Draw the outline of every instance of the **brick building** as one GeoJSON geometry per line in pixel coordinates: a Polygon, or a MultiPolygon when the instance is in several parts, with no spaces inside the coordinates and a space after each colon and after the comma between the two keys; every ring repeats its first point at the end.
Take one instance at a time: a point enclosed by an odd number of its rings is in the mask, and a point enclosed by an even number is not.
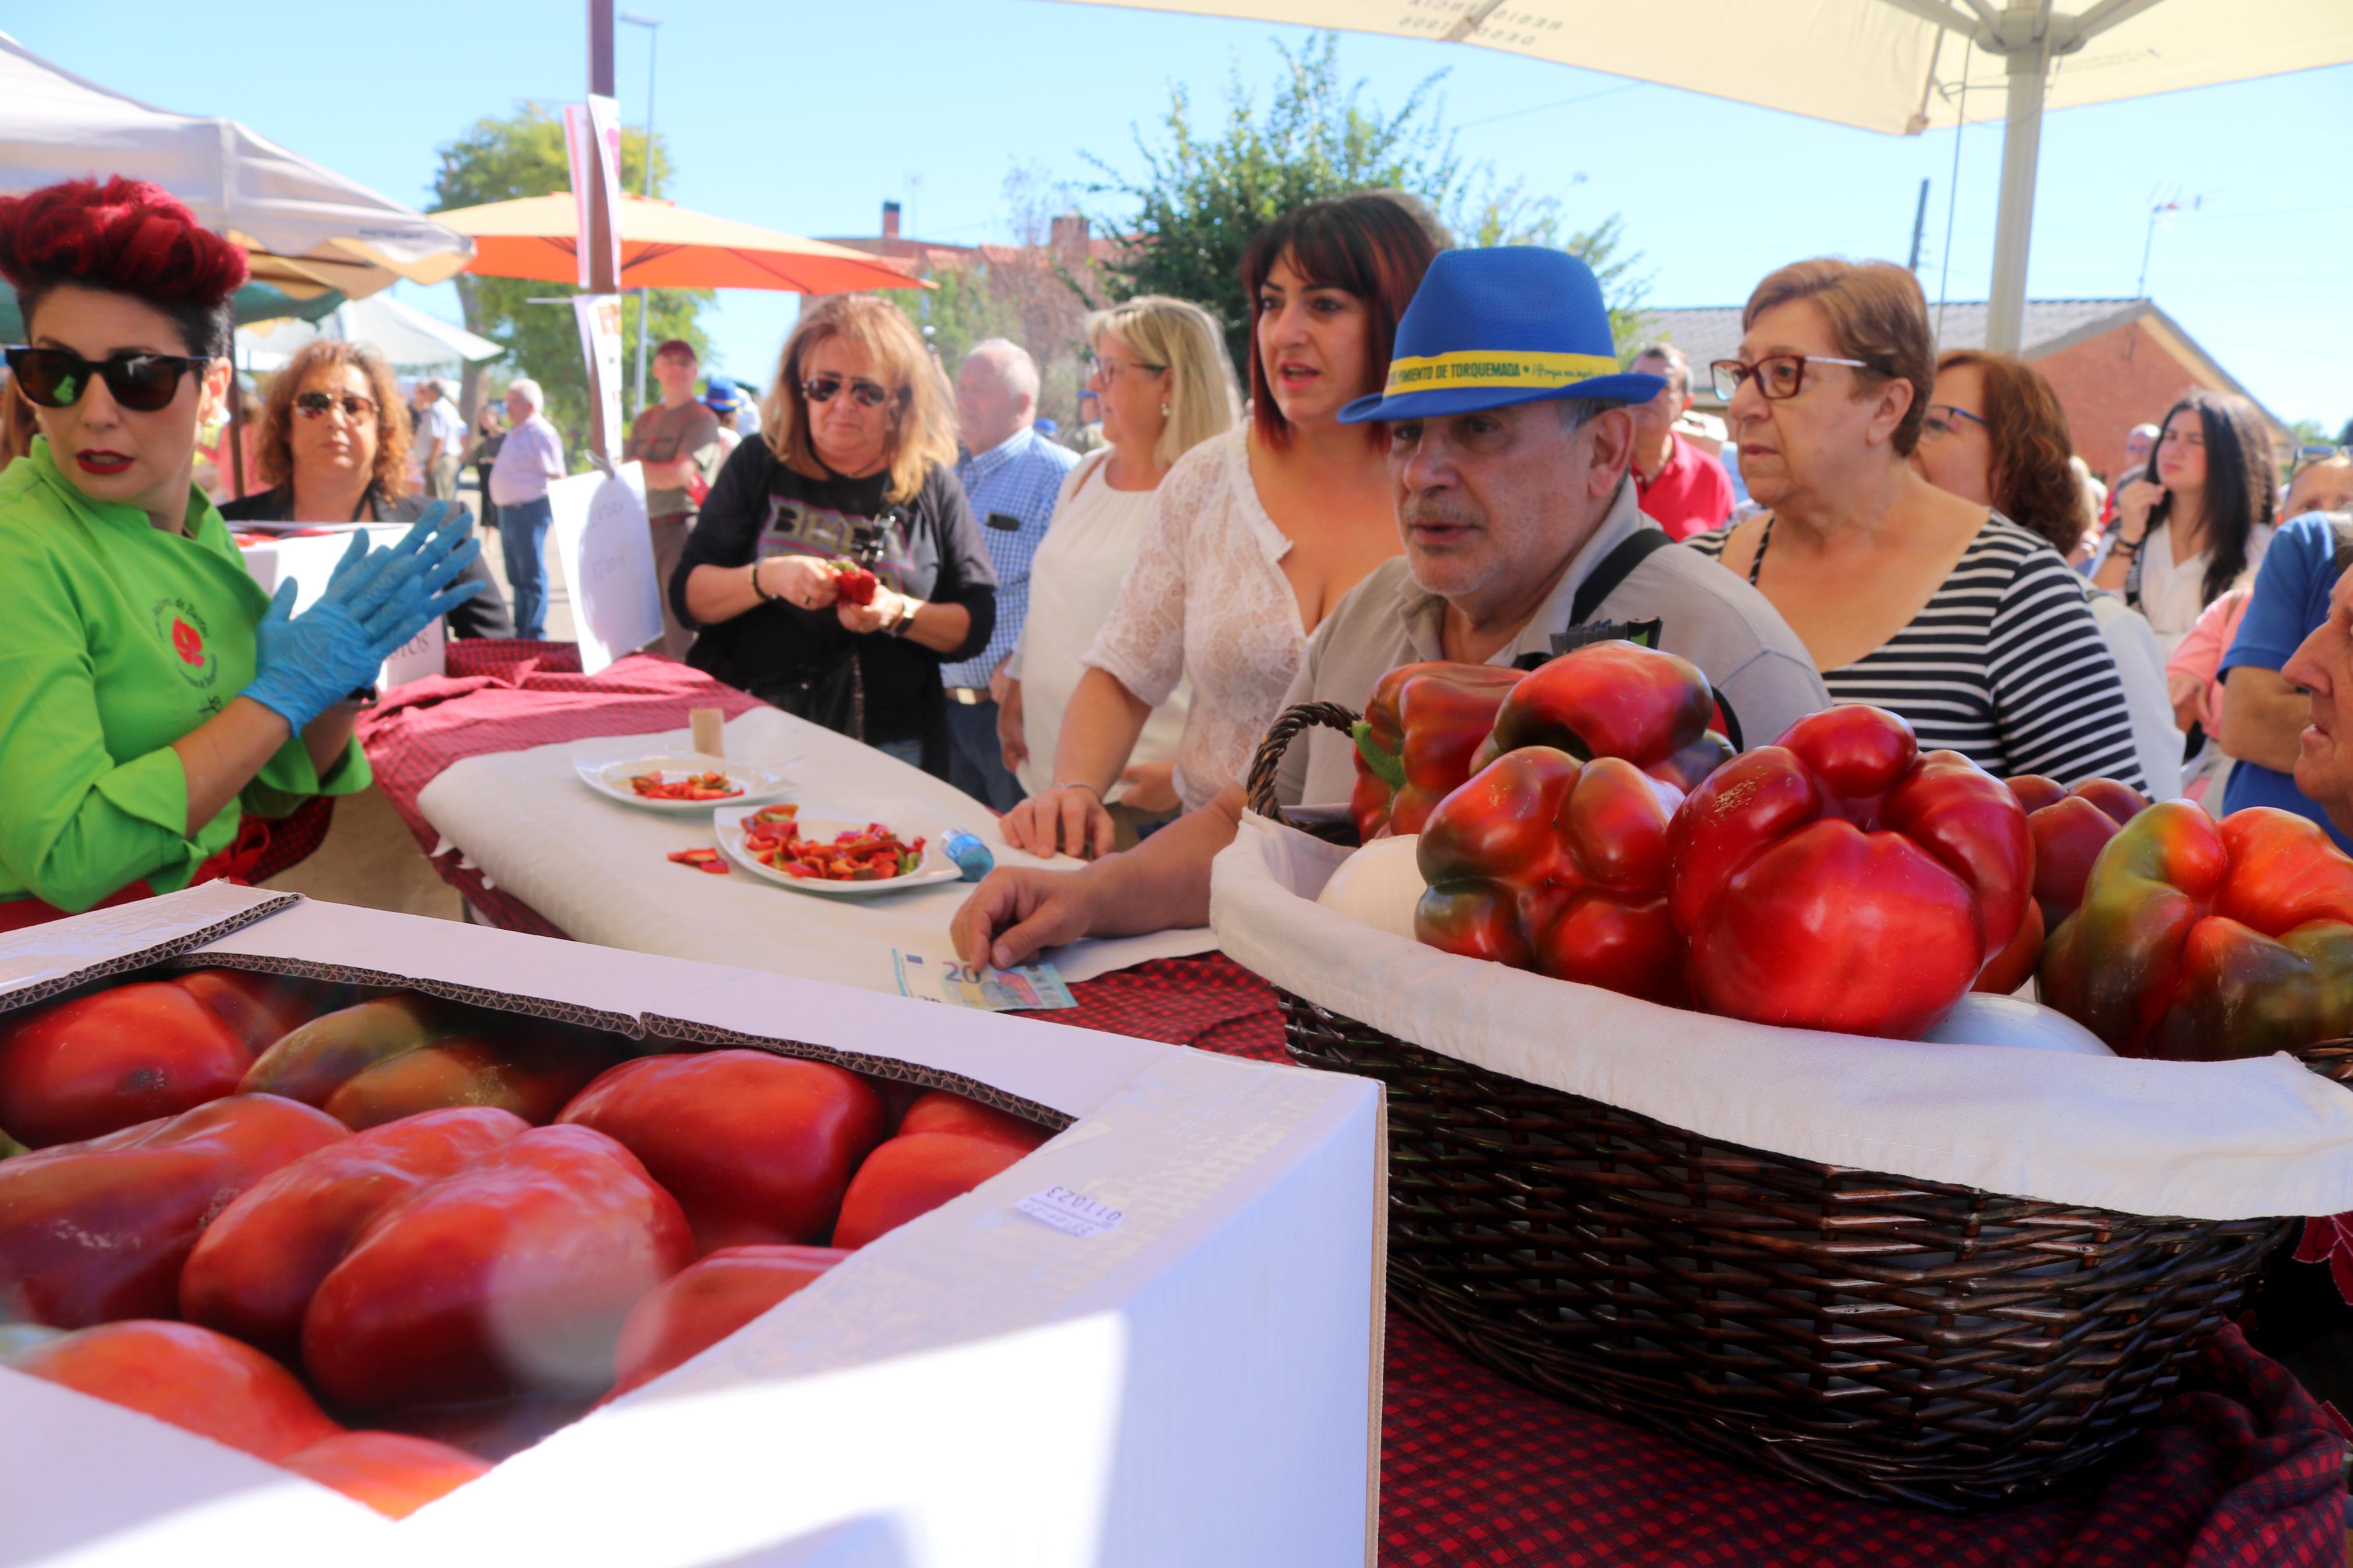
{"type": "MultiPolygon", "coordinates": [[[[2125,436],[2135,424],[2158,422],[2176,397],[2196,386],[2253,397],[2176,322],[2148,300],[2034,300],[2026,307],[2023,355],[2051,381],[2067,414],[2077,453],[2103,478],[2114,478],[2123,459],[2125,436]]],[[[1720,416],[1724,405],[1707,383],[1705,365],[1712,360],[1735,357],[1741,333],[1739,307],[1645,310],[1644,337],[1669,339],[1688,356],[1694,366],[1696,407],[1720,416]]],[[[1948,303],[1941,309],[1940,343],[1944,349],[1981,348],[1988,308],[1983,302],[1948,303]]],[[[2263,414],[2284,454],[2289,438],[2282,423],[2266,408],[2263,414]]]]}

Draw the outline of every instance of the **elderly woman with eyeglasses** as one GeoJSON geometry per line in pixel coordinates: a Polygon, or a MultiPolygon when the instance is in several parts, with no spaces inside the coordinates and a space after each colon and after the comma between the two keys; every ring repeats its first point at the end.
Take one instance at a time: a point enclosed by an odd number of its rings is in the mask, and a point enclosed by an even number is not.
{"type": "MultiPolygon", "coordinates": [[[[268,489],[222,505],[221,515],[228,523],[414,523],[428,503],[408,489],[409,425],[399,405],[393,372],[380,353],[366,343],[320,338],[300,349],[270,383],[256,443],[257,468],[268,489]]],[[[512,619],[484,558],[477,554],[459,579],[482,584],[476,596],[448,613],[448,635],[463,637],[510,637],[515,634],[512,619]]]]}
{"type": "Polygon", "coordinates": [[[1910,721],[1923,747],[1957,750],[1998,775],[2042,773],[2069,784],[2099,775],[2146,787],[2119,676],[2077,576],[2046,541],[1987,506],[1938,489],[1911,465],[1936,385],[1935,348],[1924,299],[1912,273],[1889,264],[1819,259],[1787,266],[1761,281],[1745,308],[1739,358],[1712,364],[1758,516],[1688,542],[1757,585],[1809,648],[1833,700],[1884,707],[1910,721]]]}
{"type": "Polygon", "coordinates": [[[762,413],[760,435],[736,447],[706,499],[667,589],[682,622],[701,631],[687,662],[766,701],[946,778],[949,742],[941,664],[969,658],[986,645],[994,625],[997,581],[970,505],[952,471],[956,448],[948,387],[913,326],[897,306],[874,296],[837,296],[808,306],[786,342],[762,413]]]}
{"type": "Polygon", "coordinates": [[[77,180],[0,201],[0,274],[16,289],[28,341],[5,348],[16,395],[32,405],[39,432],[29,454],[0,474],[0,931],[167,890],[237,869],[232,852],[248,818],[283,818],[311,795],[351,794],[370,783],[368,765],[353,740],[355,691],[371,684],[386,656],[472,590],[449,585],[475,552],[464,513],[435,505],[398,545],[373,551],[360,534],[312,605],[294,615],[292,580],[272,599],[246,570],[221,516],[192,481],[200,431],[230,387],[230,298],[248,274],[244,254],[154,185],[77,180]]]}

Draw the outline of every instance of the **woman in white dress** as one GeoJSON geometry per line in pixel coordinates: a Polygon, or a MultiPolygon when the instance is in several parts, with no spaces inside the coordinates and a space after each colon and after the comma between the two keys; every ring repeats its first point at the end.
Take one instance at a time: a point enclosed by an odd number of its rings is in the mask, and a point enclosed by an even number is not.
{"type": "Polygon", "coordinates": [[[2274,531],[2274,458],[2268,432],[2253,404],[2232,395],[2196,390],[2186,395],[2169,410],[2147,469],[2123,485],[2117,496],[2117,517],[2094,560],[2093,581],[2097,586],[2118,592],[2147,618],[2163,653],[2168,658],[2206,606],[2242,580],[2250,582],[2274,531]]]}
{"type": "Polygon", "coordinates": [[[1039,853],[1107,854],[1116,833],[1104,804],[1152,713],[1186,681],[1192,692],[1171,775],[1181,805],[1191,811],[1241,777],[1301,663],[1309,634],[1343,595],[1377,564],[1401,552],[1379,426],[1341,425],[1341,407],[1384,384],[1397,325],[1438,247],[1430,223],[1391,193],[1370,193],[1294,208],[1254,237],[1241,261],[1242,281],[1253,305],[1250,417],[1237,428],[1197,446],[1176,462],[1150,501],[1137,558],[1085,661],[1058,736],[1049,787],[1016,805],[999,823],[1008,844],[1039,853]]]}
{"type": "MultiPolygon", "coordinates": [[[[1065,709],[1086,669],[1083,662],[1138,553],[1149,501],[1172,465],[1189,449],[1232,428],[1240,412],[1235,374],[1215,319],[1198,305],[1163,296],[1144,296],[1092,315],[1086,325],[1093,368],[1087,386],[1097,399],[1105,446],[1076,465],[1063,481],[1050,525],[1033,559],[1028,615],[999,707],[998,733],[1006,764],[1031,795],[1049,788],[1065,709]]],[[[1183,684],[1151,711],[1112,796],[1138,823],[1168,816],[1178,803],[1171,775],[1190,697],[1183,684]]]]}

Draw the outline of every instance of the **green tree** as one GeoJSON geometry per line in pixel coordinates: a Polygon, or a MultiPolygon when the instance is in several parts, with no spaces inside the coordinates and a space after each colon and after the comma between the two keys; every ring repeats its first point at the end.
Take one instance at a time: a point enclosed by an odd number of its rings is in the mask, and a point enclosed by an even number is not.
{"type": "Polygon", "coordinates": [[[1466,163],[1458,153],[1437,90],[1443,70],[1422,80],[1394,112],[1366,102],[1364,82],[1345,83],[1339,73],[1336,34],[1324,33],[1293,49],[1276,42],[1282,68],[1262,110],[1237,67],[1221,119],[1205,127],[1182,85],[1175,89],[1156,142],[1135,133],[1140,172],[1127,174],[1102,156],[1086,154],[1100,176],[1088,191],[1128,212],[1100,227],[1132,237],[1134,247],[1108,280],[1116,298],[1161,292],[1201,303],[1222,320],[1238,365],[1247,363],[1250,312],[1237,273],[1249,237],[1274,217],[1303,203],[1375,189],[1394,189],[1416,196],[1461,243],[1555,245],[1588,260],[1601,280],[1621,350],[1639,331],[1639,306],[1646,280],[1635,274],[1640,254],[1622,252],[1622,231],[1614,216],[1589,229],[1567,232],[1558,200],[1499,182],[1490,163],[1466,163]]]}
{"type": "MultiPolygon", "coordinates": [[[[585,468],[588,422],[587,384],[577,327],[569,308],[528,300],[565,297],[581,291],[570,282],[490,278],[469,273],[457,279],[468,329],[505,346],[512,373],[537,379],[548,395],[547,417],[560,429],[575,468],[585,468]]],[[[482,118],[439,152],[441,165],[433,188],[437,212],[568,190],[569,174],[561,115],[538,103],[527,103],[512,118],[482,118]]],[[[700,322],[701,310],[714,298],[710,290],[656,289],[649,295],[651,342],[681,337],[704,353],[709,342],[700,322]]],[[[641,191],[649,142],[642,128],[622,128],[623,189],[641,191]]],[[[624,377],[635,365],[639,315],[635,300],[626,300],[622,313],[624,377]]],[[[661,195],[671,178],[671,163],[659,136],[652,142],[653,194],[661,195]]]]}

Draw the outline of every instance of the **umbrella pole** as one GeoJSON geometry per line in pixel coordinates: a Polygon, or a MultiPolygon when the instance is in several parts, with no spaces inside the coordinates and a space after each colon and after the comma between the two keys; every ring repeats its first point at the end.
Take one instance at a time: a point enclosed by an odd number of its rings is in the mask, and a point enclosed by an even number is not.
{"type": "Polygon", "coordinates": [[[2016,354],[2021,346],[2029,257],[2047,73],[2045,48],[2030,45],[2007,55],[2008,100],[2001,181],[1985,347],[1995,353],[2016,354]]]}
{"type": "Polygon", "coordinates": [[[229,448],[229,464],[231,478],[232,500],[242,499],[247,493],[246,475],[242,438],[244,424],[242,414],[243,389],[237,375],[233,356],[231,380],[229,385],[226,442],[229,448]]]}

